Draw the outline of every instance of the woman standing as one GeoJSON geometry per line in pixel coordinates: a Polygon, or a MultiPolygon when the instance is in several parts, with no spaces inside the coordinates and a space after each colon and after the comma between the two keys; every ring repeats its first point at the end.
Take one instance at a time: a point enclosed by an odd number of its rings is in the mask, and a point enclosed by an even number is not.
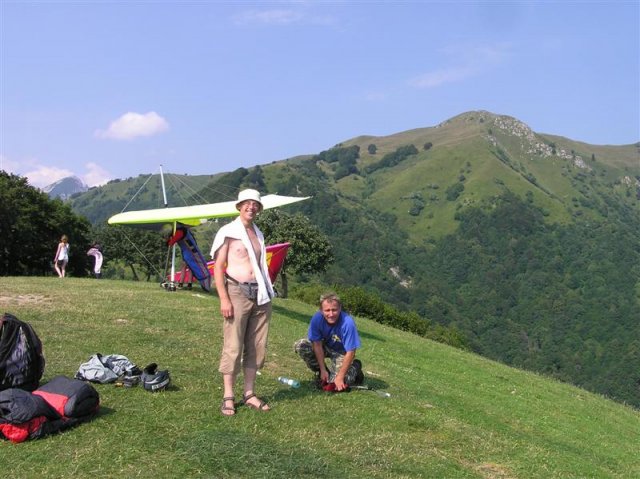
{"type": "Polygon", "coordinates": [[[68,238],[66,235],[62,235],[60,243],[58,245],[56,253],[54,260],[55,269],[59,276],[61,278],[65,277],[65,272],[69,257],[69,250],[70,246],[68,242],[68,238]]]}

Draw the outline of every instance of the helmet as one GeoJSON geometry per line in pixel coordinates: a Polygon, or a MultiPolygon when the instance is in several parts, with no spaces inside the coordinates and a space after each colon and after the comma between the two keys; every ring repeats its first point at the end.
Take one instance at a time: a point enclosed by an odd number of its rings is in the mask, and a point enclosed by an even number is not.
{"type": "Polygon", "coordinates": [[[141,381],[144,389],[151,392],[155,392],[165,390],[170,384],[171,379],[168,370],[158,371],[156,363],[152,363],[147,366],[144,369],[141,376],[141,381]]]}

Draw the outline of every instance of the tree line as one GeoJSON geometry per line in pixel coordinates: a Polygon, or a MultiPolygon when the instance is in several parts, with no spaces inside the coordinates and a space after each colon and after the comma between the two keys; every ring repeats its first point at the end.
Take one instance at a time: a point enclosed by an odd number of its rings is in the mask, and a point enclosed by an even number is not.
{"type": "MultiPolygon", "coordinates": [[[[640,407],[640,327],[637,320],[640,273],[640,219],[635,211],[620,204],[615,195],[603,194],[598,201],[608,210],[606,223],[576,218],[570,224],[547,224],[542,210],[506,190],[486,203],[457,211],[455,218],[459,227],[455,233],[423,245],[413,245],[397,226],[395,216],[378,212],[340,196],[315,158],[286,165],[267,178],[260,169],[241,169],[228,175],[239,188],[249,184],[264,184],[266,190],[294,196],[311,195],[314,199],[289,206],[286,212],[266,212],[260,221],[269,242],[293,241],[285,275],[296,284],[340,285],[358,308],[369,302],[374,310],[361,312],[420,331],[425,326],[446,328],[443,334],[484,356],[561,379],[640,407]],[[379,302],[395,307],[399,315],[374,306],[379,302]],[[318,249],[315,256],[302,248],[307,243],[318,249]],[[316,259],[316,268],[304,263],[316,259]],[[269,226],[279,224],[281,234],[269,226]],[[393,271],[399,272],[406,281],[401,281],[393,271]],[[317,245],[310,238],[324,240],[317,245]]],[[[60,234],[77,238],[72,244],[89,246],[96,233],[85,219],[75,217],[68,207],[27,186],[26,180],[3,173],[0,177],[0,246],[2,253],[0,275],[47,273],[60,234]]],[[[78,276],[89,269],[85,254],[71,256],[70,271],[78,276]]],[[[125,254],[113,250],[104,255],[126,259],[125,254]]],[[[162,252],[150,238],[148,248],[162,252]]],[[[112,239],[107,242],[117,245],[125,240],[112,239]]],[[[108,231],[115,236],[118,228],[108,227],[108,231]]]]}

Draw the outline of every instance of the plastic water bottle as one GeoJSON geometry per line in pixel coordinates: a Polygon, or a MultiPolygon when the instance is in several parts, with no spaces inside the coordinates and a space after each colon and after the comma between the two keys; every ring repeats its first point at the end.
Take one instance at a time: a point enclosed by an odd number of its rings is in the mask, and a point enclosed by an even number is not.
{"type": "Polygon", "coordinates": [[[285,377],[280,376],[282,377],[278,377],[278,381],[281,383],[288,385],[294,388],[299,388],[300,384],[298,380],[292,379],[285,377]]]}

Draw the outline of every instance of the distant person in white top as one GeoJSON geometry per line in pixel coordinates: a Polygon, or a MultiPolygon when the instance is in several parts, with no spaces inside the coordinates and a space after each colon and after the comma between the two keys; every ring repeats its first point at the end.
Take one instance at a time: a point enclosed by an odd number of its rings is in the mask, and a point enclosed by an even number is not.
{"type": "Polygon", "coordinates": [[[58,245],[56,253],[54,259],[54,267],[60,278],[64,278],[69,257],[69,252],[70,246],[68,242],[68,238],[66,235],[62,235],[60,242],[58,245]]]}
{"type": "Polygon", "coordinates": [[[223,349],[218,371],[223,375],[224,393],[220,412],[227,417],[235,414],[235,398],[233,390],[236,378],[242,367],[244,379],[243,403],[249,407],[258,411],[265,412],[270,410],[270,406],[255,394],[254,388],[257,372],[265,363],[267,338],[271,313],[271,300],[274,296],[273,287],[268,273],[265,244],[263,234],[253,222],[263,208],[260,193],[253,189],[245,189],[239,193],[236,207],[240,213],[239,217],[219,230],[212,245],[211,256],[215,259],[214,272],[215,285],[220,299],[220,311],[224,321],[223,328],[223,349]]]}
{"type": "Polygon", "coordinates": [[[97,280],[101,278],[101,267],[103,263],[103,259],[102,248],[98,243],[94,243],[91,247],[87,252],[87,255],[93,256],[95,260],[94,267],[94,274],[97,280]]]}

